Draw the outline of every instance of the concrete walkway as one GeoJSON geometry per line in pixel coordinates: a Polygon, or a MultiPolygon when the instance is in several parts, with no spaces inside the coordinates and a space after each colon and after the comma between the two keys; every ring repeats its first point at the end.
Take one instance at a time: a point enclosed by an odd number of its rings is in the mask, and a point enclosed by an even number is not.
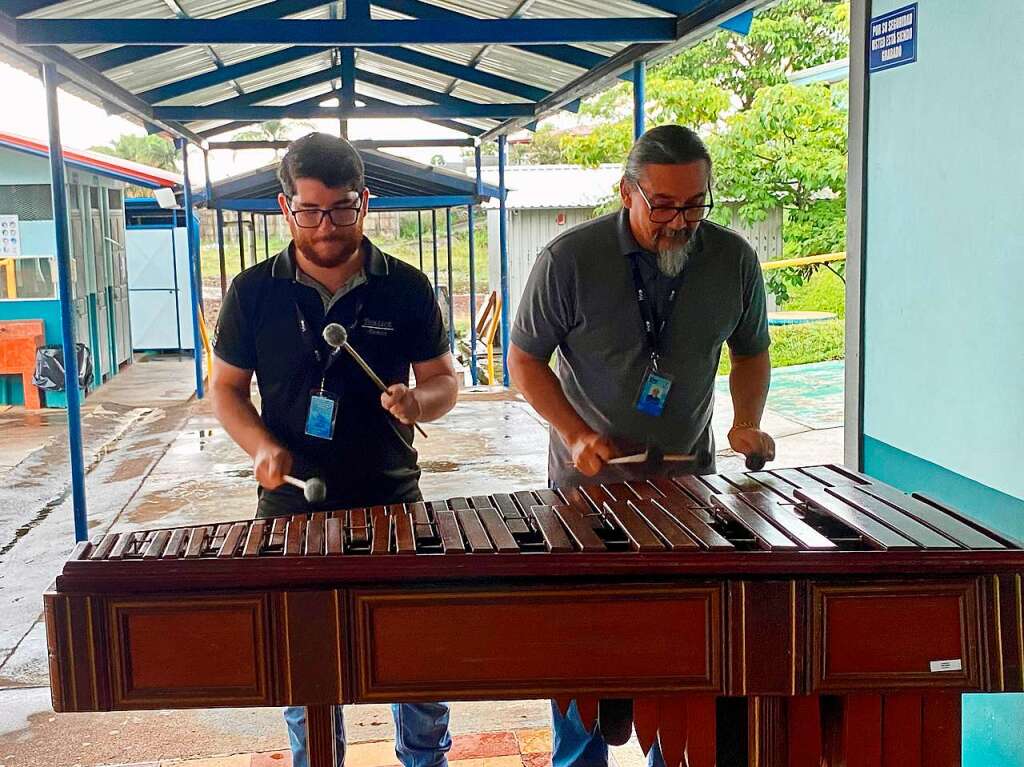
{"type": "MultiPolygon", "coordinates": [[[[97,765],[187,765],[191,767],[233,767],[288,764],[286,734],[278,709],[171,711],[54,715],[50,706],[40,596],[58,572],[74,544],[63,413],[15,408],[0,413],[0,615],[0,767],[93,767],[97,765]]],[[[212,523],[251,517],[256,504],[251,462],[218,427],[207,403],[192,400],[192,363],[170,357],[137,363],[87,399],[83,416],[90,536],[143,528],[212,523]]],[[[430,439],[418,441],[424,473],[422,488],[427,499],[504,492],[543,486],[546,472],[546,427],[521,397],[501,391],[465,392],[454,412],[426,427],[430,439]]],[[[506,703],[455,703],[452,717],[459,767],[537,767],[548,759],[543,732],[550,718],[546,700],[506,703]]],[[[786,415],[770,410],[763,423],[779,442],[778,467],[841,461],[842,428],[826,419],[795,414],[789,408],[786,415]]],[[[345,710],[349,742],[368,745],[350,751],[349,767],[383,767],[394,764],[390,710],[385,706],[354,706],[345,710]]],[[[613,750],[618,767],[639,767],[643,759],[635,742],[613,750]]],[[[732,417],[727,396],[720,396],[714,421],[720,447],[732,417]]],[[[727,449],[719,453],[719,471],[741,470],[743,463],[727,449]]]]}

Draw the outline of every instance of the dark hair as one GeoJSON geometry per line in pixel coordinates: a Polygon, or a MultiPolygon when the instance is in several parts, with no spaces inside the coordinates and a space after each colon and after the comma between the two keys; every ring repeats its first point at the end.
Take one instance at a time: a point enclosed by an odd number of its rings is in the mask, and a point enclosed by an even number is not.
{"type": "Polygon", "coordinates": [[[651,129],[642,135],[634,144],[627,158],[624,171],[624,177],[635,184],[639,179],[643,166],[650,164],[686,164],[703,160],[707,162],[710,172],[711,164],[711,157],[705,145],[695,131],[679,125],[663,125],[651,129]]]}
{"type": "Polygon", "coordinates": [[[329,188],[348,187],[357,192],[362,192],[365,184],[364,165],[356,148],[345,139],[327,134],[314,132],[292,142],[278,168],[278,177],[286,197],[291,198],[295,193],[295,181],[300,178],[312,178],[320,181],[329,188]]]}

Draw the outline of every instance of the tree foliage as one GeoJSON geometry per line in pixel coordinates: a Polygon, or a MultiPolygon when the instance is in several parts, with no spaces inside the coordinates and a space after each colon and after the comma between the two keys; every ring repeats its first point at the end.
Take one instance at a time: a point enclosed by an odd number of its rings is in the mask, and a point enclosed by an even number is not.
{"type": "Polygon", "coordinates": [[[849,4],[819,0],[786,0],[773,8],[757,14],[746,36],[721,29],[705,41],[675,56],[666,62],[661,71],[671,77],[708,80],[738,98],[742,109],[750,108],[759,89],[785,83],[787,74],[848,56],[849,4]]]}
{"type": "Polygon", "coordinates": [[[159,135],[142,136],[131,134],[123,134],[108,145],[91,147],[91,151],[102,153],[164,170],[173,171],[179,171],[177,150],[171,141],[159,135]]]}

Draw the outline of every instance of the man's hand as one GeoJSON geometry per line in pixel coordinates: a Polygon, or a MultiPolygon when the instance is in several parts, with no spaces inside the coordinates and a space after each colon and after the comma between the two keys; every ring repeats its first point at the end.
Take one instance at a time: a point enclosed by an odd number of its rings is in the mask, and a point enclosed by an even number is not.
{"type": "Polygon", "coordinates": [[[748,456],[755,455],[762,456],[766,462],[774,460],[775,456],[775,442],[769,434],[756,427],[743,425],[732,426],[728,434],[728,440],[731,447],[735,452],[748,456]]]}
{"type": "Polygon", "coordinates": [[[594,432],[590,431],[571,441],[568,446],[571,450],[573,465],[578,471],[586,476],[594,476],[600,472],[608,461],[616,456],[618,451],[613,442],[607,437],[594,432]]]}
{"type": "Polygon", "coordinates": [[[268,490],[272,490],[284,484],[284,475],[290,473],[293,460],[288,450],[274,442],[268,441],[257,450],[254,456],[254,471],[255,477],[259,484],[268,490]]]}
{"type": "Polygon", "coordinates": [[[412,425],[418,421],[422,414],[422,409],[414,391],[403,384],[394,384],[381,394],[381,406],[403,424],[412,425]]]}

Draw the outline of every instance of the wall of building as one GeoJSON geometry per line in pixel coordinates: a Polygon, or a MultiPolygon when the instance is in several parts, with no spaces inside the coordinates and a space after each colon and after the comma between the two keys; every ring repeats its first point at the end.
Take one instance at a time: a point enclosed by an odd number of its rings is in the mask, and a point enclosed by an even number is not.
{"type": "MultiPolygon", "coordinates": [[[[851,392],[846,401],[862,408],[862,432],[847,453],[859,458],[865,472],[903,488],[926,492],[1018,538],[1024,537],[1024,475],[1019,460],[1024,423],[1024,304],[1019,295],[1024,276],[1024,198],[1019,181],[1024,175],[1020,127],[1024,122],[1024,51],[1018,42],[1024,25],[1024,5],[1017,0],[965,3],[954,0],[918,0],[917,62],[871,74],[864,89],[867,107],[861,115],[852,114],[852,138],[865,129],[865,162],[852,150],[851,199],[864,187],[863,206],[853,198],[850,250],[860,258],[848,274],[862,289],[852,291],[848,343],[861,334],[862,387],[851,392]]],[[[1024,764],[1024,695],[969,695],[964,698],[963,767],[1024,764]]],[[[905,0],[853,0],[854,29],[865,23],[867,5],[876,17],[906,5],[905,0]]],[[[851,75],[860,75],[858,47],[853,46],[851,75]]],[[[847,423],[858,427],[856,408],[847,423]]]]}
{"type": "MultiPolygon", "coordinates": [[[[509,287],[511,310],[511,318],[515,316],[519,301],[532,268],[541,250],[553,239],[564,231],[593,218],[593,208],[546,209],[509,209],[508,232],[509,287]],[[564,223],[558,224],[560,213],[564,218],[564,223]]],[[[499,213],[498,209],[487,209],[488,237],[488,264],[489,290],[500,290],[500,243],[498,229],[499,213]]]]}

